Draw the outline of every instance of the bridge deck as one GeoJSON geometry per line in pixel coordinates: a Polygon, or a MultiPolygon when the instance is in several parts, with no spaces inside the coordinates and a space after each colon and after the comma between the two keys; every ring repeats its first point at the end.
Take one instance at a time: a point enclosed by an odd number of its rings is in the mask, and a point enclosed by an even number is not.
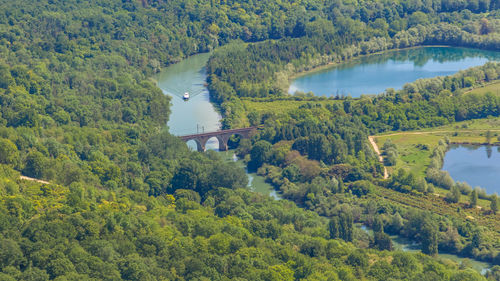
{"type": "Polygon", "coordinates": [[[198,138],[205,137],[210,137],[227,134],[231,134],[246,132],[254,130],[258,128],[259,127],[249,127],[247,128],[231,129],[205,133],[197,134],[193,134],[189,135],[179,136],[180,138],[185,140],[188,139],[198,138]]]}

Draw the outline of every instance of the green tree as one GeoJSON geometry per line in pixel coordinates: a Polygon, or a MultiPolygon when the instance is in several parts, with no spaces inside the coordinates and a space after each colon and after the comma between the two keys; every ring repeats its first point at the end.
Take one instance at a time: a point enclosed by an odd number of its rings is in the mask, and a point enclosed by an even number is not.
{"type": "Polygon", "coordinates": [[[392,249],[392,240],[388,234],[381,232],[375,232],[374,235],[372,247],[373,247],[380,250],[387,250],[391,251],[392,249]]]}
{"type": "Polygon", "coordinates": [[[490,144],[492,139],[493,135],[491,131],[492,130],[488,130],[486,133],[486,141],[489,145],[490,144]]]}
{"type": "Polygon", "coordinates": [[[253,146],[250,153],[250,157],[249,168],[254,169],[254,170],[258,168],[271,159],[272,153],[272,144],[264,140],[259,140],[261,141],[256,142],[253,146]]]}
{"type": "Polygon", "coordinates": [[[348,242],[352,242],[353,240],[353,217],[351,211],[347,210],[345,210],[340,213],[339,218],[339,237],[348,242]]]}
{"type": "Polygon", "coordinates": [[[10,266],[19,267],[23,263],[24,259],[23,253],[22,253],[21,249],[16,241],[9,239],[2,239],[0,242],[0,268],[5,268],[3,267],[10,266]]]}
{"type": "Polygon", "coordinates": [[[40,269],[36,267],[31,267],[31,266],[23,272],[21,276],[20,280],[31,281],[47,281],[49,280],[49,276],[45,270],[40,269]]]}
{"type": "Polygon", "coordinates": [[[23,171],[23,173],[27,176],[35,178],[43,178],[45,174],[46,169],[48,168],[47,165],[47,160],[43,154],[37,151],[33,151],[28,154],[26,158],[25,167],[23,171]]]}
{"type": "Polygon", "coordinates": [[[340,226],[338,217],[333,217],[335,218],[330,219],[328,227],[329,227],[330,239],[335,239],[340,237],[339,230],[340,226]]]}
{"type": "Polygon", "coordinates": [[[495,194],[491,196],[490,201],[490,208],[491,210],[495,215],[498,211],[499,207],[498,196],[495,194]]]}
{"type": "Polygon", "coordinates": [[[422,252],[429,255],[436,255],[438,252],[438,231],[436,226],[429,222],[423,224],[423,226],[420,233],[422,246],[422,252]]]}
{"type": "Polygon", "coordinates": [[[373,231],[377,233],[378,232],[384,232],[384,224],[382,219],[381,216],[377,216],[374,221],[372,227],[373,231]]]}
{"type": "Polygon", "coordinates": [[[461,193],[457,186],[455,185],[453,185],[448,193],[447,192],[446,199],[447,201],[453,203],[457,203],[460,201],[461,193]]]}
{"type": "Polygon", "coordinates": [[[14,164],[18,161],[19,157],[18,149],[17,148],[15,144],[13,143],[8,139],[0,138],[0,163],[5,164],[14,164]]]}
{"type": "Polygon", "coordinates": [[[265,275],[266,276],[266,280],[273,281],[284,281],[291,280],[295,279],[293,270],[291,269],[287,266],[283,264],[277,264],[279,265],[274,265],[269,267],[268,270],[265,275]]]}
{"type": "Polygon", "coordinates": [[[471,193],[469,197],[469,204],[471,208],[475,208],[477,206],[478,198],[478,194],[476,189],[474,189],[471,193]]]}

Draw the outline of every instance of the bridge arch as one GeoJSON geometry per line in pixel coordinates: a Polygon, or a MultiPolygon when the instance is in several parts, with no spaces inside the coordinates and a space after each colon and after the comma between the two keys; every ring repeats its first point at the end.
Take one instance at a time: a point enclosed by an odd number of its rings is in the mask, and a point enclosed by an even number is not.
{"type": "Polygon", "coordinates": [[[209,149],[213,149],[218,148],[220,151],[221,143],[224,141],[222,140],[221,140],[219,136],[213,136],[209,138],[208,138],[205,145],[205,150],[209,149]],[[217,142],[215,145],[215,141],[217,142]]]}
{"type": "Polygon", "coordinates": [[[206,145],[209,139],[216,137],[219,143],[219,150],[224,151],[228,150],[228,142],[230,137],[234,135],[239,135],[241,139],[250,138],[251,134],[256,130],[256,127],[251,127],[249,128],[236,129],[224,130],[215,132],[198,134],[194,135],[182,136],[180,138],[187,142],[188,141],[193,140],[196,142],[198,151],[202,152],[206,150],[206,145]]]}
{"type": "Polygon", "coordinates": [[[189,149],[193,151],[193,150],[200,151],[201,148],[202,150],[202,146],[203,147],[199,140],[195,138],[188,140],[185,141],[188,146],[189,149]],[[194,148],[193,146],[194,143],[194,148]]]}

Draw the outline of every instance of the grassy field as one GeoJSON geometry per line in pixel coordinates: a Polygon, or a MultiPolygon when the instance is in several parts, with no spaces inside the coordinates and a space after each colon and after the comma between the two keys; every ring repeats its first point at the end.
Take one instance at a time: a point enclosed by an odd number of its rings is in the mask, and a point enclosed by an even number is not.
{"type": "Polygon", "coordinates": [[[434,148],[438,144],[439,140],[448,137],[451,142],[487,143],[487,131],[491,131],[491,136],[490,143],[499,142],[498,137],[500,134],[500,118],[492,118],[490,119],[483,119],[460,122],[450,125],[418,131],[403,132],[383,134],[375,136],[375,140],[378,146],[382,147],[385,142],[390,139],[398,147],[399,157],[396,165],[392,167],[388,167],[390,172],[402,168],[407,168],[416,173],[423,175],[430,161],[430,157],[434,148]]]}
{"type": "MultiPolygon", "coordinates": [[[[395,166],[388,167],[389,174],[401,168],[407,169],[420,176],[425,176],[425,172],[430,162],[430,157],[434,148],[438,145],[439,140],[448,137],[451,142],[462,143],[487,143],[487,131],[491,132],[490,143],[498,143],[500,134],[500,118],[492,118],[490,119],[470,120],[436,128],[418,131],[391,133],[374,136],[375,141],[381,149],[385,142],[390,139],[397,147],[399,156],[395,166]]],[[[436,192],[441,195],[445,195],[448,191],[437,187],[436,192]]],[[[480,200],[479,206],[489,206],[489,201],[480,200]]],[[[468,198],[464,195],[460,202],[467,202],[468,198]]]]}
{"type": "Polygon", "coordinates": [[[488,84],[483,87],[477,88],[467,92],[468,93],[484,94],[489,93],[500,95],[500,81],[495,81],[494,83],[488,84]]]}
{"type": "Polygon", "coordinates": [[[294,110],[298,109],[302,105],[309,103],[314,104],[320,104],[324,106],[328,104],[340,103],[342,101],[326,99],[322,100],[300,101],[295,100],[291,99],[284,100],[268,101],[259,101],[247,99],[241,99],[247,112],[252,112],[254,111],[261,114],[268,113],[287,113],[294,110]]]}

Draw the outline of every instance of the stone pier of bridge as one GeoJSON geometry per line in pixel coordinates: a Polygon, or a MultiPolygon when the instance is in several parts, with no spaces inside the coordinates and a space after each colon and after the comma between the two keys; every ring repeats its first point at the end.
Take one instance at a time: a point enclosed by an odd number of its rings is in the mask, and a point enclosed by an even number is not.
{"type": "Polygon", "coordinates": [[[202,152],[206,150],[206,144],[211,137],[216,137],[219,143],[219,150],[224,151],[228,150],[228,142],[232,135],[239,135],[242,139],[246,139],[250,138],[255,131],[256,131],[257,127],[248,127],[250,128],[245,128],[224,130],[213,132],[189,135],[179,137],[186,142],[193,140],[196,142],[197,148],[198,151],[202,152]]]}

